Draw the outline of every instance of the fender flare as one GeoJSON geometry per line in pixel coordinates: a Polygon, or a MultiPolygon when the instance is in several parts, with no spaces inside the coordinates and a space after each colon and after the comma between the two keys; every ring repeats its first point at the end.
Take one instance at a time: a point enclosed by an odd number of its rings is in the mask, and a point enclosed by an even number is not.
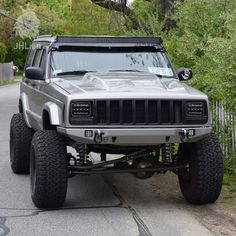
{"type": "Polygon", "coordinates": [[[32,128],[32,126],[31,126],[27,112],[27,110],[29,110],[28,96],[24,93],[21,93],[20,95],[20,99],[19,99],[22,104],[23,115],[26,123],[29,128],[32,128]]]}
{"type": "Polygon", "coordinates": [[[60,125],[62,122],[62,111],[60,107],[56,104],[52,102],[48,102],[43,105],[42,114],[42,123],[43,121],[43,111],[47,111],[49,115],[50,120],[50,124],[53,125],[60,125]]]}

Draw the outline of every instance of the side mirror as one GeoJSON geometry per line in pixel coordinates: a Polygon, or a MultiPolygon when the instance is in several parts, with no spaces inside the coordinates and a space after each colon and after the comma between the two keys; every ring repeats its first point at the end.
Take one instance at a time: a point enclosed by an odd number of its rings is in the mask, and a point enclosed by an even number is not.
{"type": "Polygon", "coordinates": [[[176,71],[179,79],[180,81],[189,80],[193,77],[193,73],[191,69],[187,68],[181,68],[176,71]]]}
{"type": "Polygon", "coordinates": [[[25,71],[25,77],[32,80],[44,80],[44,74],[42,69],[38,67],[27,67],[25,71]]]}

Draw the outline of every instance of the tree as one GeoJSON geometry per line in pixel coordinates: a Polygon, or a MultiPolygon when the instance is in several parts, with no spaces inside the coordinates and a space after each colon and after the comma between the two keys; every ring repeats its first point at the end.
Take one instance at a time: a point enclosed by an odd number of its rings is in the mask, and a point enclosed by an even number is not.
{"type": "Polygon", "coordinates": [[[178,27],[171,31],[171,33],[166,38],[167,48],[170,53],[173,60],[176,65],[181,66],[192,67],[195,75],[194,78],[190,83],[206,93],[212,98],[221,100],[222,98],[226,102],[226,106],[232,107],[236,107],[236,58],[235,54],[236,48],[236,1],[208,0],[185,0],[184,4],[178,6],[174,17],[177,22],[178,27]]]}
{"type": "MultiPolygon", "coordinates": [[[[128,22],[131,22],[131,24],[127,24],[127,21],[126,23],[127,27],[131,25],[131,28],[136,30],[141,29],[146,26],[145,25],[145,20],[146,19],[140,18],[139,10],[145,9],[145,6],[149,6],[148,7],[147,13],[151,8],[152,14],[157,13],[158,19],[160,21],[166,22],[164,23],[162,31],[168,31],[173,28],[176,27],[176,21],[170,18],[170,15],[173,14],[175,7],[179,2],[183,2],[183,0],[134,0],[132,4],[131,9],[127,4],[127,0],[90,0],[94,3],[99,6],[110,10],[113,11],[121,12],[126,19],[128,19],[128,22]]],[[[148,25],[147,28],[148,30],[148,25]]]]}
{"type": "Polygon", "coordinates": [[[79,1],[74,1],[72,6],[71,7],[71,19],[70,19],[68,24],[67,25],[66,33],[69,34],[77,35],[100,34],[116,34],[116,30],[120,27],[119,22],[115,21],[117,17],[114,13],[106,9],[94,4],[90,1],[86,0],[81,0],[79,1]]]}

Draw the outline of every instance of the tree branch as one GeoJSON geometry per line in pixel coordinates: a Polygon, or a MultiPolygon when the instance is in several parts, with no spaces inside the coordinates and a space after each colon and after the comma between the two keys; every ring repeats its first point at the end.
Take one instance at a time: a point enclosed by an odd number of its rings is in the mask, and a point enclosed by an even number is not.
{"type": "Polygon", "coordinates": [[[139,22],[136,17],[134,12],[127,6],[127,0],[114,1],[108,0],[91,0],[93,3],[101,7],[105,8],[109,10],[120,12],[125,16],[129,18],[131,22],[132,26],[133,29],[137,29],[141,27],[140,26],[139,22]]]}

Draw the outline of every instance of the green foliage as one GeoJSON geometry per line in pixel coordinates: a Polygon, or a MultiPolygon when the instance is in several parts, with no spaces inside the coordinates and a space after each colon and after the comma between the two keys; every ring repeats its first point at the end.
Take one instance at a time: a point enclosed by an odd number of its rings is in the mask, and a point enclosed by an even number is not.
{"type": "Polygon", "coordinates": [[[156,1],[152,0],[153,1],[138,0],[134,0],[133,4],[132,5],[132,9],[135,13],[135,14],[139,21],[141,27],[137,30],[135,30],[131,28],[124,30],[125,35],[134,36],[159,36],[163,35],[162,28],[163,30],[164,24],[165,22],[160,20],[158,16],[158,13],[156,5],[156,1]]]}
{"type": "Polygon", "coordinates": [[[72,7],[71,18],[67,26],[66,33],[76,35],[95,35],[102,34],[100,35],[112,34],[116,34],[116,30],[119,30],[118,27],[120,19],[119,15],[114,12],[109,11],[98,6],[87,0],[81,0],[79,1],[74,1],[72,7]]]}
{"type": "Polygon", "coordinates": [[[41,3],[35,7],[35,12],[40,21],[40,23],[39,34],[43,35],[50,34],[63,34],[63,33],[67,26],[66,26],[68,19],[63,18],[60,14],[67,14],[66,13],[66,8],[64,13],[63,12],[57,13],[56,10],[49,8],[45,3],[41,3]]]}
{"type": "Polygon", "coordinates": [[[181,4],[176,0],[175,10],[171,17],[169,14],[168,17],[175,21],[178,26],[167,32],[164,32],[163,29],[168,19],[160,20],[157,13],[158,5],[155,5],[156,1],[135,0],[132,6],[142,25],[141,29],[137,31],[130,30],[127,34],[136,35],[141,35],[162,36],[164,40],[164,44],[176,68],[181,67],[189,67],[193,69],[194,75],[194,79],[189,83],[208,94],[211,98],[218,99],[225,99],[227,107],[231,108],[236,106],[236,9],[236,1],[208,0],[186,0],[181,4]]]}
{"type": "Polygon", "coordinates": [[[223,183],[225,187],[223,192],[222,196],[224,199],[228,199],[229,203],[230,203],[230,207],[236,209],[236,201],[235,203],[236,195],[236,175],[234,174],[229,174],[226,172],[224,176],[224,178],[223,183]]]}
{"type": "Polygon", "coordinates": [[[7,52],[7,48],[4,43],[1,43],[0,41],[0,63],[3,63],[5,60],[7,52]]]}
{"type": "Polygon", "coordinates": [[[152,15],[156,17],[158,16],[157,5],[157,1],[155,0],[148,1],[144,0],[134,0],[132,4],[132,8],[134,11],[136,15],[139,19],[143,19],[144,20],[148,18],[149,18],[150,15],[152,15]]]}
{"type": "Polygon", "coordinates": [[[0,81],[0,86],[3,86],[11,84],[18,82],[19,82],[19,80],[11,79],[12,80],[0,81]]]}
{"type": "Polygon", "coordinates": [[[27,38],[28,32],[22,27],[24,19],[28,17],[34,13],[39,21],[39,34],[51,34],[55,35],[68,34],[74,35],[85,34],[118,34],[123,31],[119,28],[120,21],[124,19],[117,14],[101,8],[87,0],[73,1],[73,6],[70,7],[67,0],[49,0],[51,1],[43,0],[0,0],[0,9],[6,14],[10,16],[11,18],[0,16],[0,42],[4,43],[7,48],[7,52],[4,58],[7,61],[13,61],[22,71],[27,53],[27,49],[30,45],[32,39],[27,38]],[[18,43],[24,44],[24,47],[18,47],[18,43]],[[16,19],[21,19],[20,23],[16,24],[16,19]],[[30,14],[25,10],[30,9],[30,14]],[[23,16],[26,12],[27,14],[24,18],[23,16]]]}
{"type": "Polygon", "coordinates": [[[8,52],[6,57],[6,61],[11,62],[9,61],[13,61],[14,64],[18,66],[19,70],[22,71],[24,67],[25,59],[27,55],[28,51],[27,48],[28,48],[31,42],[31,40],[29,39],[18,39],[14,41],[13,41],[11,46],[8,48],[8,52]]]}
{"type": "Polygon", "coordinates": [[[225,159],[224,163],[224,167],[225,173],[232,175],[235,175],[236,177],[236,158],[235,154],[233,155],[232,153],[232,155],[225,159]]]}
{"type": "Polygon", "coordinates": [[[211,98],[220,99],[218,100],[224,99],[228,108],[235,107],[236,101],[236,53],[236,37],[226,39],[222,38],[213,38],[208,41],[208,45],[204,51],[204,55],[196,62],[195,66],[196,76],[197,80],[195,80],[198,88],[208,93],[211,98]]]}
{"type": "Polygon", "coordinates": [[[236,56],[235,52],[236,48],[236,15],[235,13],[236,1],[207,0],[187,0],[177,8],[174,18],[177,22],[178,27],[171,32],[171,36],[169,40],[167,40],[167,48],[170,49],[171,55],[180,67],[180,63],[185,66],[189,66],[193,68],[195,76],[191,83],[201,90],[207,93],[211,98],[227,100],[226,101],[227,106],[235,106],[236,102],[236,87],[235,82],[236,56]]]}
{"type": "MultiPolygon", "coordinates": [[[[56,18],[68,18],[69,14],[69,10],[68,1],[66,0],[49,0],[51,1],[45,0],[33,0],[30,2],[38,6],[45,6],[44,10],[45,9],[47,8],[47,11],[51,13],[52,13],[58,17],[56,18]]],[[[48,15],[43,11],[37,13],[42,16],[48,15]]],[[[50,18],[53,19],[53,16],[50,18]]]]}

